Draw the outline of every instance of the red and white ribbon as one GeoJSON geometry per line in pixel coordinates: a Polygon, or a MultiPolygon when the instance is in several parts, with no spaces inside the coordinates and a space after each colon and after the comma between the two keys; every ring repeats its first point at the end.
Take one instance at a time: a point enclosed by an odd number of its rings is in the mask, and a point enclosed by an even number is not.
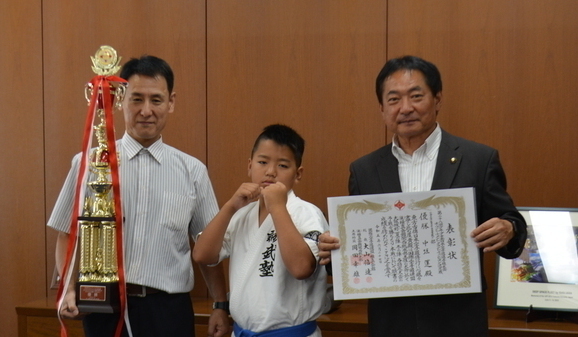
{"type": "MultiPolygon", "coordinates": [[[[123,221],[120,192],[120,186],[113,114],[113,100],[111,94],[111,82],[126,83],[127,81],[119,77],[113,76],[96,76],[91,80],[92,90],[84,131],[81,160],[75,190],[74,206],[71,216],[71,223],[66,258],[61,277],[57,297],[57,309],[61,308],[63,302],[71,281],[77,253],[79,224],[78,217],[82,215],[89,168],[90,153],[94,129],[94,120],[98,109],[103,109],[106,126],[107,143],[109,154],[109,164],[112,181],[113,198],[115,207],[116,235],[116,246],[119,282],[120,306],[119,320],[116,328],[115,337],[120,337],[126,312],[126,283],[124,269],[123,230],[123,221]]],[[[60,310],[57,310],[61,328],[61,337],[68,337],[67,328],[60,314],[60,310]]]]}

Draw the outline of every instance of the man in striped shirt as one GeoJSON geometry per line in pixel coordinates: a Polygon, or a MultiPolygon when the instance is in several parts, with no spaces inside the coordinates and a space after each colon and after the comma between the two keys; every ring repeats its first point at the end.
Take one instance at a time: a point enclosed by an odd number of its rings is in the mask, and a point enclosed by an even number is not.
{"type": "MultiPolygon", "coordinates": [[[[144,56],[139,59],[132,59],[123,66],[120,76],[128,81],[127,91],[122,105],[124,115],[126,132],[117,143],[120,159],[121,198],[124,218],[123,229],[129,322],[133,336],[194,336],[194,316],[189,292],[193,289],[194,281],[190,242],[218,212],[218,206],[206,168],[199,160],[164,143],[161,135],[169,114],[173,112],[176,94],[173,90],[174,76],[170,66],[163,60],[153,56],[144,56]]],[[[79,154],[73,158],[71,169],[47,225],[59,231],[56,250],[57,268],[62,273],[70,231],[70,221],[74,200],[74,190],[78,174],[80,158],[79,154]]],[[[92,313],[82,318],[86,336],[113,336],[119,314],[92,313]]],[[[214,301],[227,302],[223,269],[200,266],[214,301]]],[[[209,334],[217,337],[225,335],[229,328],[227,312],[221,308],[213,311],[209,324],[209,334]]],[[[60,310],[63,316],[73,318],[80,314],[76,305],[74,287],[70,287],[60,310]]],[[[129,335],[125,327],[123,335],[129,335]]]]}

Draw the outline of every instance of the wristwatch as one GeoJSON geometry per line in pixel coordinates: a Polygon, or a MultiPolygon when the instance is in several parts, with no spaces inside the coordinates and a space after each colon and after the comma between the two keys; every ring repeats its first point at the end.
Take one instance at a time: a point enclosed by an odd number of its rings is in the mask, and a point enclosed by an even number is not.
{"type": "Polygon", "coordinates": [[[514,238],[518,233],[517,227],[516,225],[516,221],[514,220],[508,219],[504,219],[508,221],[512,224],[514,234],[514,238]]]}
{"type": "Polygon", "coordinates": [[[225,310],[229,315],[229,302],[227,301],[223,301],[225,302],[213,302],[213,309],[220,309],[225,310]]]}

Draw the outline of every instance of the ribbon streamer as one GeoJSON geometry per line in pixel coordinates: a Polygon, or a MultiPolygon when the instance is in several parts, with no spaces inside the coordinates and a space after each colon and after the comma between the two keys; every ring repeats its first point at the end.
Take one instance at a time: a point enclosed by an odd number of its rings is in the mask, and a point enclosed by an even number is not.
{"type": "Polygon", "coordinates": [[[61,327],[61,337],[68,337],[67,328],[60,314],[60,309],[70,284],[76,259],[76,255],[78,243],[78,217],[82,215],[85,195],[90,153],[93,135],[93,126],[96,113],[98,107],[103,108],[106,125],[107,144],[109,151],[109,160],[115,209],[117,257],[120,301],[120,315],[115,333],[115,337],[120,337],[124,320],[122,319],[126,314],[126,283],[124,269],[123,230],[123,221],[120,192],[120,184],[113,115],[112,101],[110,93],[110,82],[126,83],[127,81],[119,77],[113,76],[95,76],[90,82],[93,88],[84,129],[81,160],[75,190],[74,206],[71,216],[71,223],[66,258],[61,277],[57,295],[57,312],[61,327]]]}

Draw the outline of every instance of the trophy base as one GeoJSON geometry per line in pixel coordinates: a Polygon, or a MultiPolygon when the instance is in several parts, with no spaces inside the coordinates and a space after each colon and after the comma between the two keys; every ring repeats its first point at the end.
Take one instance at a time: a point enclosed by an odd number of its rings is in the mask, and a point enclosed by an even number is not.
{"type": "Polygon", "coordinates": [[[98,282],[77,282],[76,286],[77,302],[77,306],[80,312],[85,313],[117,313],[120,309],[119,282],[113,282],[104,283],[98,282]]]}

